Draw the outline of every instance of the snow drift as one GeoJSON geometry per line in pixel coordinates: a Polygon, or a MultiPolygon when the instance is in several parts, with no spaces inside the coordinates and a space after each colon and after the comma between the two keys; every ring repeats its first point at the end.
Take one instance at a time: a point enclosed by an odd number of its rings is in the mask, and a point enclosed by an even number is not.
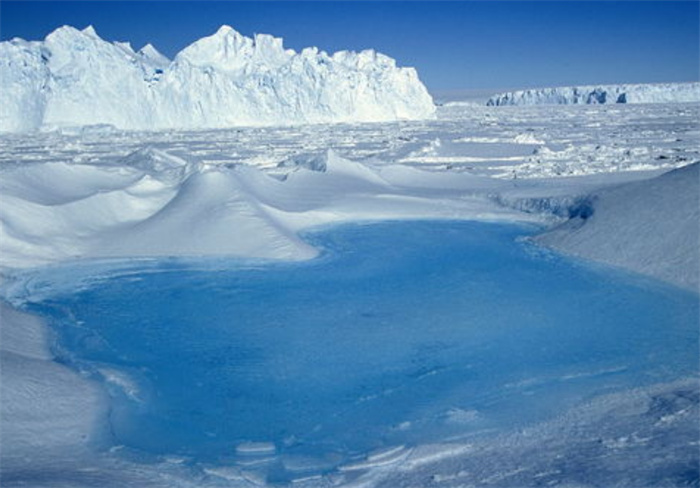
{"type": "Polygon", "coordinates": [[[313,170],[302,165],[290,168],[286,174],[273,177],[252,166],[207,164],[188,154],[183,158],[161,150],[146,146],[121,159],[87,164],[56,162],[8,166],[0,171],[0,192],[3,204],[0,208],[0,268],[24,268],[83,258],[113,258],[171,256],[233,256],[246,258],[301,260],[314,257],[318,251],[298,237],[298,231],[317,225],[369,219],[482,217],[487,220],[533,220],[532,216],[518,215],[517,211],[496,206],[484,196],[469,198],[463,194],[464,189],[484,185],[483,179],[467,175],[451,177],[452,191],[441,186],[431,190],[431,174],[418,170],[397,175],[388,165],[386,175],[362,163],[344,159],[331,150],[317,157],[313,170]]]}
{"type": "Polygon", "coordinates": [[[645,84],[587,86],[546,88],[523,90],[504,93],[492,96],[487,102],[488,106],[522,105],[593,104],[630,103],[634,104],[651,103],[671,103],[700,102],[700,82],[686,83],[645,84]]]}
{"type": "Polygon", "coordinates": [[[123,129],[218,128],[247,125],[280,125],[333,122],[368,122],[430,118],[435,110],[432,99],[413,68],[399,68],[393,59],[369,49],[359,53],[343,51],[330,55],[315,48],[307,48],[299,53],[283,47],[282,39],[262,34],[249,39],[227,26],[222,26],[214,35],[198,40],[180,52],[171,63],[150,44],[135,52],[128,43],[109,43],[100,38],[91,26],[82,31],[65,25],[50,34],[42,41],[30,42],[20,39],[0,43],[0,88],[3,109],[0,113],[0,131],[25,131],[43,128],[108,124],[123,129]]]}
{"type": "Polygon", "coordinates": [[[700,285],[700,256],[698,245],[700,241],[700,163],[695,163],[648,180],[628,183],[601,191],[592,197],[591,209],[581,213],[559,226],[535,238],[537,242],[565,252],[633,270],[694,290],[700,285]]]}

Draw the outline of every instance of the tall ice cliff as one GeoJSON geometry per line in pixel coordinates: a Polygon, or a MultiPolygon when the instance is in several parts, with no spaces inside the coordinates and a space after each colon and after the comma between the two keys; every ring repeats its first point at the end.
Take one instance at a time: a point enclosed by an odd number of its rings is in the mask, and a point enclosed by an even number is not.
{"type": "Polygon", "coordinates": [[[50,34],[42,41],[9,40],[0,44],[0,131],[19,132],[44,128],[108,124],[123,129],[152,130],[174,128],[220,128],[251,125],[285,125],[336,122],[372,122],[432,118],[435,112],[434,102],[414,69],[397,67],[395,60],[372,50],[356,52],[343,51],[330,55],[315,48],[307,48],[298,53],[284,47],[281,39],[266,35],[245,36],[224,25],[213,35],[199,40],[184,49],[171,62],[150,44],[135,52],[128,43],[104,41],[91,26],[81,31],[65,25],[50,34]]]}

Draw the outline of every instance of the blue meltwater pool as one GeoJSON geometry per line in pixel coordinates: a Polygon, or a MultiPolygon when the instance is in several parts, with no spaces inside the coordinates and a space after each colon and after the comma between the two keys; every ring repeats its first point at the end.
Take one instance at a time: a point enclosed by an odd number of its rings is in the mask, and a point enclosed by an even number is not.
{"type": "Polygon", "coordinates": [[[296,471],[329,472],[356,456],[373,450],[456,438],[493,435],[541,421],[596,395],[697,374],[698,296],[651,280],[553,255],[519,239],[535,229],[503,224],[421,221],[348,225],[319,231],[306,237],[325,251],[319,259],[298,263],[257,263],[218,259],[137,261],[54,268],[34,276],[25,307],[49,317],[56,334],[55,351],[59,360],[103,382],[111,395],[110,442],[144,456],[182,456],[190,462],[263,466],[268,480],[292,480],[296,471]],[[58,276],[64,284],[75,280],[75,286],[52,286],[58,276]]]}

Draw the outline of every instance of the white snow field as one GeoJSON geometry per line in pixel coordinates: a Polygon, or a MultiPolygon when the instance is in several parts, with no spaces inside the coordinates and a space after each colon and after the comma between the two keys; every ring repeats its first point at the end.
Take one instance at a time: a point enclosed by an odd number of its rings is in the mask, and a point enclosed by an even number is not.
{"type": "MultiPolygon", "coordinates": [[[[90,274],[76,282],[82,266],[149,265],[169,257],[246,259],[254,269],[261,262],[313,262],[321,251],[303,233],[323,226],[366,221],[468,221],[539,226],[541,233],[528,239],[582,258],[571,266],[592,267],[625,279],[638,289],[697,307],[700,133],[700,105],[691,103],[492,107],[454,103],[439,107],[435,120],[194,130],[127,131],[116,128],[175,127],[178,111],[191,108],[184,81],[209,76],[222,91],[233,75],[260,64],[270,67],[269,76],[252,77],[285,89],[278,70],[329,70],[325,82],[347,72],[358,73],[358,84],[375,75],[398,80],[377,113],[340,100],[341,106],[316,104],[281,120],[278,98],[252,101],[246,114],[218,108],[225,95],[216,88],[195,125],[357,120],[429,117],[432,104],[411,71],[398,71],[390,60],[371,53],[333,55],[288,53],[273,38],[246,40],[226,29],[185,49],[171,65],[149,47],[135,54],[130,49],[98,40],[93,32],[62,29],[42,43],[12,42],[1,47],[27,59],[27,71],[9,81],[7,69],[0,70],[3,86],[11,86],[15,109],[33,107],[24,117],[4,117],[4,130],[43,130],[0,135],[0,270],[2,274],[0,477],[3,486],[64,487],[265,486],[279,446],[258,438],[231,447],[231,462],[197,462],[179,454],[143,458],[129,446],[109,445],[114,405],[109,393],[115,389],[138,399],[137,377],[109,364],[98,364],[100,380],[68,361],[58,362],[57,332],[30,313],[29,302],[51,303],[56,289],[69,292],[77,284],[87,290],[101,279],[90,274]],[[66,35],[101,51],[94,81],[73,77],[59,44],[66,35]],[[139,104],[123,99],[126,86],[138,100],[156,84],[169,87],[172,105],[146,104],[145,118],[134,115],[139,104]],[[235,66],[209,49],[223,39],[250,54],[250,64],[235,66]],[[116,93],[102,83],[113,62],[130,66],[116,93]],[[106,97],[98,97],[88,111],[80,108],[93,89],[125,102],[115,113],[106,97]],[[37,97],[50,69],[51,97],[37,97]],[[417,99],[414,112],[403,112],[403,101],[417,99]],[[395,98],[398,88],[416,92],[395,98]],[[113,118],[93,121],[93,112],[113,118]]],[[[606,486],[697,486],[698,378],[694,364],[684,374],[660,367],[634,389],[615,380],[642,366],[632,363],[550,377],[533,376],[504,388],[536,396],[544,384],[573,385],[578,378],[612,378],[602,390],[561,407],[555,414],[514,428],[461,436],[461,431],[422,443],[386,445],[314,472],[314,458],[283,459],[286,469],[299,475],[283,481],[301,487],[606,486]]],[[[456,407],[443,414],[449,425],[470,425],[482,414],[456,407]]],[[[694,336],[688,331],[668,333],[670,342],[684,351],[694,336]]],[[[556,259],[550,251],[531,247],[538,260],[556,259]]],[[[550,305],[566,310],[553,292],[550,305]]],[[[537,357],[547,344],[533,346],[537,357]]]]}
{"type": "Polygon", "coordinates": [[[171,62],[149,44],[136,52],[125,42],[105,42],[91,26],[81,31],[65,25],[49,34],[44,41],[13,40],[0,43],[0,84],[3,108],[0,114],[0,131],[24,131],[42,128],[107,124],[123,129],[206,128],[333,122],[360,122],[431,118],[435,109],[431,98],[413,68],[399,68],[393,59],[368,49],[359,53],[343,51],[330,55],[315,48],[307,48],[299,53],[283,47],[282,39],[260,34],[251,39],[240,34],[228,26],[223,26],[213,35],[200,39],[184,49],[171,62]]]}
{"type": "Polygon", "coordinates": [[[515,105],[569,104],[636,104],[659,103],[681,103],[700,102],[700,83],[696,82],[672,83],[586,86],[545,88],[521,90],[494,95],[488,99],[487,104],[492,106],[515,105]]]}

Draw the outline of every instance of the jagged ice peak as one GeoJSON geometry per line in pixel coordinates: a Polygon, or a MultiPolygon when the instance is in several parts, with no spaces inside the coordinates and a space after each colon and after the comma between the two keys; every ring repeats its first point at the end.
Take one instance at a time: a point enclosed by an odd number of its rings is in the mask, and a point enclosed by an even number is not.
{"type": "Polygon", "coordinates": [[[243,35],[228,25],[223,25],[214,34],[195,41],[178,53],[172,62],[149,43],[136,53],[128,42],[109,42],[101,39],[92,25],[81,30],[68,26],[60,27],[40,41],[29,42],[18,40],[0,43],[0,86],[6,102],[0,115],[0,131],[22,131],[56,127],[107,124],[123,129],[221,128],[245,125],[281,125],[338,122],[372,122],[432,118],[436,109],[432,99],[413,68],[397,67],[393,59],[370,50],[359,52],[340,51],[331,56],[315,48],[306,48],[300,53],[284,48],[282,39],[267,34],[243,35]]]}

